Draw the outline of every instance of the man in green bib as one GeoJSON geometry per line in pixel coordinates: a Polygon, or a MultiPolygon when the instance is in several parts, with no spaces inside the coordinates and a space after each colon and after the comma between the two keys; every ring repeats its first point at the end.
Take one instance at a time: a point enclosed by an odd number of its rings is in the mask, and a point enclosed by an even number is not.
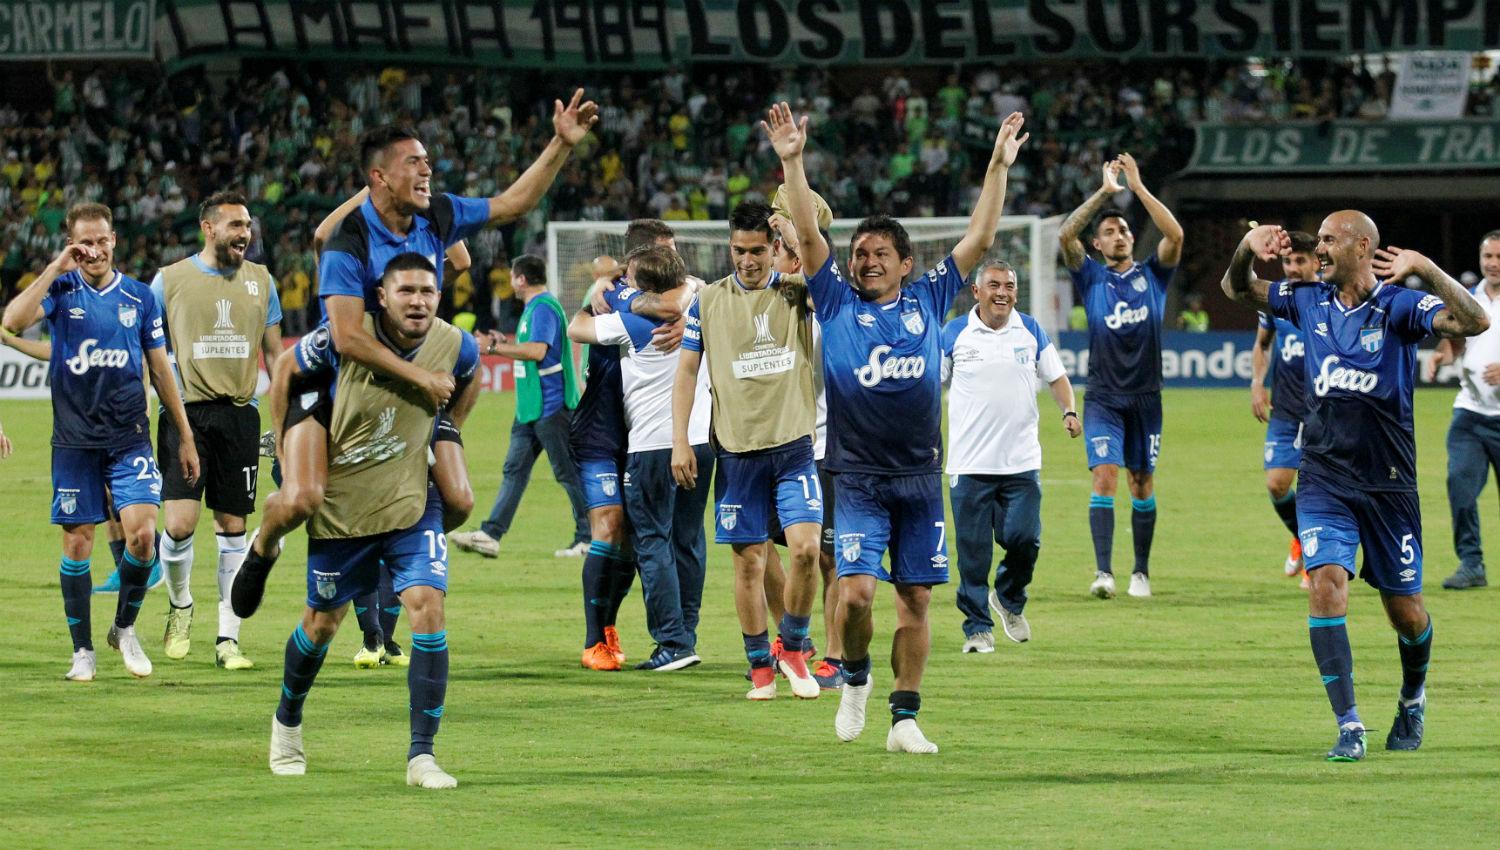
{"type": "Polygon", "coordinates": [[[498,495],[489,516],[478,530],[450,534],[450,540],[460,549],[496,558],[501,538],[508,532],[539,454],[545,451],[556,478],[569,498],[576,530],[569,546],[554,553],[560,557],[582,557],[588,550],[590,535],[586,507],[569,441],[572,414],[578,403],[579,391],[574,358],[565,332],[567,321],[562,306],[547,289],[545,260],[535,255],[521,255],[511,266],[512,287],[525,305],[515,343],[504,342],[493,332],[480,342],[486,353],[513,358],[516,378],[516,413],[498,495]]]}

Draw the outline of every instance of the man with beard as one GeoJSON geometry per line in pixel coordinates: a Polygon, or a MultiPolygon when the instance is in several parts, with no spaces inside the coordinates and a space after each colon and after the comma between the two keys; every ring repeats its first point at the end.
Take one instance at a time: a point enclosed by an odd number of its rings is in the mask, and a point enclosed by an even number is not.
{"type": "Polygon", "coordinates": [[[200,205],[200,223],[204,250],[160,270],[151,285],[166,318],[169,351],[173,353],[191,428],[202,459],[202,474],[195,485],[189,485],[176,470],[180,435],[169,419],[163,419],[158,432],[158,454],[163,469],[164,531],[160,556],[166,571],[169,603],[164,640],[165,655],[180,660],[189,653],[194,600],[190,588],[194,538],[203,500],[213,513],[218,555],[218,624],[215,665],[232,671],[254,666],[239,648],[240,621],[229,604],[230,585],[246,554],[246,516],[254,511],[258,476],[260,416],[255,398],[259,356],[263,352],[269,365],[281,352],[281,309],[274,280],[266,266],[244,259],[251,240],[251,218],[244,195],[223,190],[211,195],[200,205]]]}

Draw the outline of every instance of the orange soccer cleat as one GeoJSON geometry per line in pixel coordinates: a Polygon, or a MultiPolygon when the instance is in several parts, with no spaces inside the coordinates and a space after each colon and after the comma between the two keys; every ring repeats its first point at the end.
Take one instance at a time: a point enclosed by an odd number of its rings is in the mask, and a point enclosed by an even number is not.
{"type": "Polygon", "coordinates": [[[617,629],[614,625],[610,625],[603,628],[604,638],[604,644],[617,660],[619,664],[623,665],[626,661],[626,657],[620,645],[619,636],[617,629]]]}
{"type": "Polygon", "coordinates": [[[621,662],[615,654],[608,648],[606,644],[601,642],[590,647],[582,652],[582,667],[598,671],[617,671],[621,669],[621,662]]]}
{"type": "Polygon", "coordinates": [[[1287,558],[1284,567],[1284,572],[1287,577],[1295,577],[1300,574],[1304,576],[1302,550],[1299,539],[1294,537],[1291,542],[1287,558]]]}

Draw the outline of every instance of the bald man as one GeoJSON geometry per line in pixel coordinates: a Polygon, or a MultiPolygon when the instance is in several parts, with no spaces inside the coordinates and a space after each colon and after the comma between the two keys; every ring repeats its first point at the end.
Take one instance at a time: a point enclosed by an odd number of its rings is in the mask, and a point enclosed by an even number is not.
{"type": "Polygon", "coordinates": [[[1358,761],[1365,756],[1365,730],[1356,706],[1352,677],[1352,655],[1345,625],[1350,578],[1356,574],[1355,553],[1363,545],[1364,559],[1360,576],[1377,589],[1396,632],[1403,679],[1396,717],[1386,739],[1387,750],[1416,750],[1422,742],[1425,704],[1424,686],[1432,644],[1432,623],[1423,603],[1421,518],[1416,488],[1413,395],[1417,344],[1428,335],[1450,338],[1473,336],[1489,327],[1488,315],[1465,289],[1419,252],[1392,247],[1380,249],[1377,226],[1364,214],[1350,209],[1329,215],[1320,226],[1316,250],[1323,282],[1273,284],[1254,275],[1251,265],[1255,257],[1268,260],[1291,253],[1288,232],[1275,225],[1258,226],[1245,235],[1221,284],[1229,297],[1293,323],[1304,332],[1308,410],[1305,422],[1297,518],[1308,577],[1310,643],[1340,730],[1328,761],[1358,761]],[[1419,289],[1407,289],[1401,284],[1415,278],[1419,289]]]}

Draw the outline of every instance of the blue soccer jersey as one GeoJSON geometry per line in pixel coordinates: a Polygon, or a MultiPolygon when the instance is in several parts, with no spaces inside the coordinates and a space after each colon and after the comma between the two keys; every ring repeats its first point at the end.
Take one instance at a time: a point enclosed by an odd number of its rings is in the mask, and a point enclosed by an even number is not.
{"type": "Polygon", "coordinates": [[[166,345],[161,307],[147,285],[115,271],[111,282],[96,290],[75,270],[54,280],[41,304],[51,329],[52,351],[49,369],[54,420],[53,446],[67,448],[116,448],[150,440],[146,396],[143,382],[145,351],[166,345]]]}
{"type": "Polygon", "coordinates": [[[897,300],[884,305],[863,300],[845,280],[831,256],[807,282],[822,329],[824,373],[828,402],[828,439],[824,467],[832,472],[907,475],[940,473],[942,461],[941,398],[942,337],[944,318],[954,297],[966,283],[951,255],[917,280],[903,287],[897,300]]]}
{"type": "MultiPolygon", "coordinates": [[[[333,342],[332,336],[326,321],[298,341],[294,355],[297,364],[304,376],[325,379],[329,384],[329,397],[333,398],[337,387],[337,376],[341,358],[333,342]]],[[[476,340],[467,332],[462,332],[459,352],[452,371],[456,381],[455,398],[475,375],[479,361],[479,349],[476,340]]],[[[398,355],[410,362],[420,350],[420,346],[404,351],[388,340],[379,321],[375,321],[375,337],[398,355]]]]}
{"type": "Polygon", "coordinates": [[[377,289],[386,265],[393,257],[405,253],[418,253],[432,261],[438,273],[440,287],[445,249],[480,231],[489,221],[488,200],[441,194],[432,197],[429,208],[415,213],[410,231],[404,236],[396,236],[382,223],[372,201],[367,200],[354,212],[341,221],[337,230],[325,245],[319,261],[318,291],[321,315],[327,316],[321,300],[333,294],[364,297],[367,312],[379,310],[377,289]]]}
{"type": "Polygon", "coordinates": [[[1070,273],[1087,315],[1089,338],[1088,391],[1124,394],[1159,392],[1161,388],[1161,339],[1167,287],[1175,272],[1175,267],[1166,267],[1154,254],[1142,263],[1134,263],[1125,272],[1116,272],[1091,257],[1086,257],[1082,266],[1070,273]]]}
{"type": "Polygon", "coordinates": [[[1417,343],[1431,333],[1433,318],[1444,305],[1439,297],[1380,283],[1363,303],[1347,309],[1337,299],[1337,288],[1330,283],[1300,285],[1283,282],[1269,288],[1268,299],[1271,313],[1303,329],[1307,362],[1303,373],[1308,407],[1304,426],[1302,471],[1352,491],[1416,491],[1413,407],[1417,343]]]}
{"type": "Polygon", "coordinates": [[[1259,316],[1259,327],[1274,332],[1272,352],[1272,417],[1300,422],[1305,418],[1307,411],[1305,371],[1305,343],[1297,326],[1283,318],[1277,318],[1263,312],[1259,316]]]}

